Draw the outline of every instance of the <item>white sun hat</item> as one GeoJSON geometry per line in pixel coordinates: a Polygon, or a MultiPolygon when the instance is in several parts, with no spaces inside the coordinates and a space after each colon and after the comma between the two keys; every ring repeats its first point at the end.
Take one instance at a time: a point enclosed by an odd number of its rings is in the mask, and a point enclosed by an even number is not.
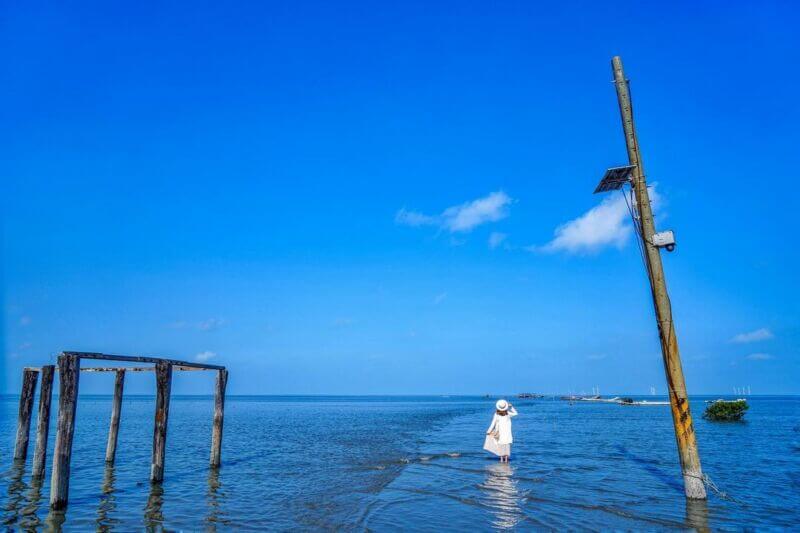
{"type": "Polygon", "coordinates": [[[509,405],[507,401],[503,399],[496,401],[496,406],[497,410],[501,411],[505,411],[507,410],[509,405]]]}

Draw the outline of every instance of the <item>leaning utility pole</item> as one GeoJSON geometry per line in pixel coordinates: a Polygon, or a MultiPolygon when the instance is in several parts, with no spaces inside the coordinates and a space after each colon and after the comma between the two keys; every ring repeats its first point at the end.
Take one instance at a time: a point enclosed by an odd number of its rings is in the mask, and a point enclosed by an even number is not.
{"type": "Polygon", "coordinates": [[[631,185],[634,191],[640,222],[640,234],[655,308],[672,414],[687,498],[694,499],[706,499],[706,494],[679,351],[659,248],[653,238],[656,233],[634,122],[628,82],[624,74],[621,58],[617,55],[611,60],[629,160],[631,185]]]}

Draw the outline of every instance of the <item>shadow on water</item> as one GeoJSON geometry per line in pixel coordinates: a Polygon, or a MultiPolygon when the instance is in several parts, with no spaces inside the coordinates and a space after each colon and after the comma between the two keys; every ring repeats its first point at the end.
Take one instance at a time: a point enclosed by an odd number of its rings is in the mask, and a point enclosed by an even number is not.
{"type": "Polygon", "coordinates": [[[151,483],[151,488],[144,514],[144,522],[145,528],[149,531],[156,531],[163,529],[164,518],[162,510],[164,501],[164,491],[161,483],[151,483]]]}
{"type": "Polygon", "coordinates": [[[206,520],[209,529],[216,530],[217,524],[225,525],[228,523],[225,519],[222,513],[222,506],[226,496],[219,478],[219,468],[211,468],[207,480],[208,484],[207,499],[208,514],[206,520]]]}
{"type": "Polygon", "coordinates": [[[617,449],[625,458],[630,460],[642,467],[646,472],[683,495],[684,490],[683,485],[678,482],[675,477],[656,467],[651,460],[640,457],[634,454],[622,445],[617,445],[617,449]]]}
{"type": "Polygon", "coordinates": [[[114,516],[116,509],[116,502],[115,487],[116,475],[114,465],[106,463],[103,481],[101,489],[102,491],[98,506],[96,523],[98,531],[110,531],[120,522],[114,516]]]}

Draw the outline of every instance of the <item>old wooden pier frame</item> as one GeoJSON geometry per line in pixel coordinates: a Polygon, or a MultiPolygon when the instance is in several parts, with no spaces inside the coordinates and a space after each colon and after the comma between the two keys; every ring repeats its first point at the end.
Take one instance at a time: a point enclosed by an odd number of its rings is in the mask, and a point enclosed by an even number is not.
{"type": "Polygon", "coordinates": [[[50,507],[57,510],[65,508],[68,501],[69,477],[78,393],[79,376],[81,372],[115,372],[115,384],[105,461],[112,465],[115,459],[125,377],[126,372],[156,372],[156,398],[150,480],[157,483],[163,481],[172,371],[217,371],[210,457],[210,467],[220,468],[225,396],[228,371],[222,366],[152,357],[115,355],[85,352],[63,352],[58,358],[58,366],[49,365],[38,368],[24,368],[14,455],[16,461],[24,461],[27,456],[31,418],[37,380],[41,373],[41,384],[35,449],[32,470],[32,478],[44,477],[48,436],[53,377],[57,370],[59,377],[59,405],[50,490],[50,507]],[[81,359],[115,361],[129,363],[149,363],[155,366],[143,367],[81,367],[81,359]]]}

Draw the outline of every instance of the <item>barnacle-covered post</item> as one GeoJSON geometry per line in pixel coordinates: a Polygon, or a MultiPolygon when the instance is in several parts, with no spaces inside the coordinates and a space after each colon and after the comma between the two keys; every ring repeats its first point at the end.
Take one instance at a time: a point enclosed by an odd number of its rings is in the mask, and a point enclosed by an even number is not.
{"type": "Polygon", "coordinates": [[[150,478],[151,482],[162,482],[164,475],[164,466],[170,397],[171,389],[172,365],[166,362],[160,361],[155,365],[156,383],[156,405],[154,423],[153,445],[151,465],[151,474],[150,478]]]}
{"type": "Polygon", "coordinates": [[[211,468],[218,468],[221,464],[221,451],[223,428],[225,395],[228,373],[224,368],[217,371],[215,394],[215,402],[212,432],[212,437],[210,461],[211,468]]]}
{"type": "Polygon", "coordinates": [[[105,462],[109,464],[113,464],[115,460],[115,455],[117,444],[121,412],[122,400],[125,374],[125,370],[116,370],[115,377],[115,383],[109,431],[105,458],[105,462]]]}
{"type": "Polygon", "coordinates": [[[59,410],[57,424],[57,431],[52,468],[50,494],[50,507],[55,510],[65,509],[68,501],[70,467],[74,430],[80,370],[80,358],[77,354],[65,353],[58,358],[59,374],[59,410]]]}
{"type": "Polygon", "coordinates": [[[19,404],[17,430],[14,454],[14,460],[24,462],[27,456],[32,410],[39,371],[36,369],[27,368],[23,370],[23,377],[19,404]]]}
{"type": "Polygon", "coordinates": [[[46,365],[41,368],[40,394],[37,425],[36,441],[32,469],[32,478],[39,479],[44,477],[49,430],[51,401],[52,395],[52,386],[55,368],[54,365],[46,365]]]}

